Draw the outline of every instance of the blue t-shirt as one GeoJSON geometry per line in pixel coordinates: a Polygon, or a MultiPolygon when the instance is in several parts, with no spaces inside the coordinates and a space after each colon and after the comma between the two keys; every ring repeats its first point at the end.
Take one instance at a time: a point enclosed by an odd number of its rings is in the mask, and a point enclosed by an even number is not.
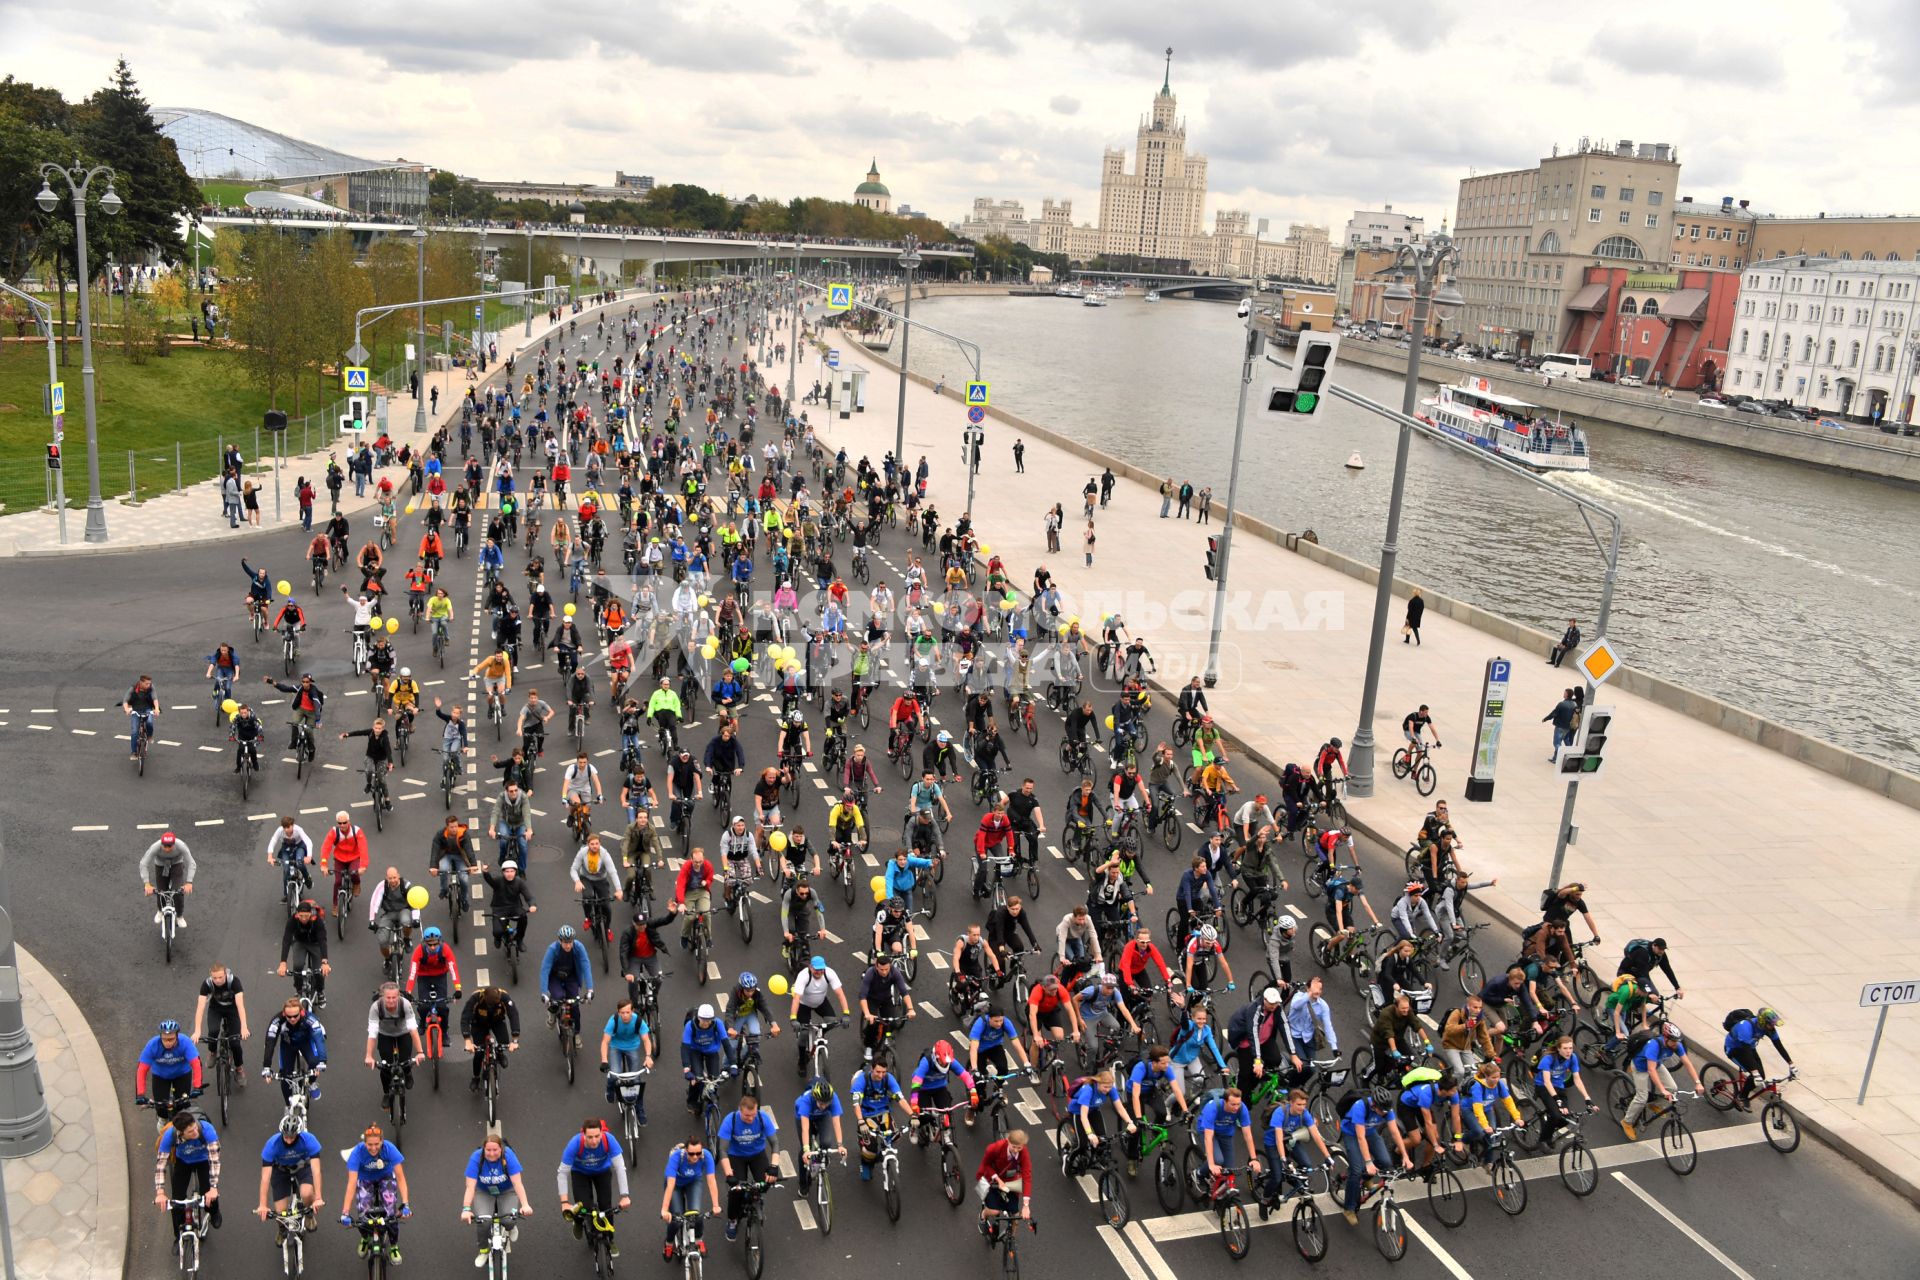
{"type": "Polygon", "coordinates": [[[1450,1104],[1451,1100],[1440,1100],[1437,1082],[1424,1082],[1404,1089],[1398,1097],[1401,1105],[1411,1110],[1426,1110],[1436,1112],[1446,1105],[1450,1104]]]}
{"type": "Polygon", "coordinates": [[[184,1035],[179,1035],[172,1049],[168,1049],[159,1036],[153,1037],[140,1053],[139,1062],[147,1066],[152,1077],[163,1079],[175,1079],[191,1076],[193,1065],[200,1057],[198,1047],[192,1039],[184,1035]]]}
{"type": "Polygon", "coordinates": [[[1511,1091],[1505,1080],[1501,1079],[1490,1086],[1477,1081],[1469,1088],[1467,1098],[1470,1107],[1485,1107],[1490,1113],[1501,1100],[1511,1097],[1511,1091]]]}
{"type": "Polygon", "coordinates": [[[688,1157],[682,1147],[676,1147],[670,1152],[665,1169],[665,1179],[680,1188],[688,1188],[715,1171],[715,1162],[712,1152],[704,1150],[697,1160],[688,1157]]]}
{"type": "Polygon", "coordinates": [[[1581,1060],[1576,1052],[1563,1059],[1551,1052],[1541,1058],[1536,1074],[1536,1081],[1544,1086],[1549,1080],[1556,1091],[1566,1089],[1575,1075],[1581,1070],[1581,1060]]]}
{"type": "Polygon", "coordinates": [[[324,1150],[318,1139],[310,1132],[302,1131],[290,1145],[278,1133],[269,1138],[261,1153],[261,1163],[263,1167],[271,1166],[289,1170],[295,1170],[306,1167],[310,1161],[321,1156],[324,1150]]]}
{"type": "Polygon", "coordinates": [[[602,1130],[602,1143],[596,1148],[588,1148],[579,1132],[573,1135],[563,1153],[562,1165],[574,1171],[586,1174],[596,1174],[608,1170],[623,1157],[623,1150],[612,1133],[602,1130]]]}
{"type": "Polygon", "coordinates": [[[1017,1033],[1012,1020],[1003,1018],[1001,1028],[993,1028],[988,1018],[983,1015],[976,1018],[969,1031],[968,1038],[979,1052],[987,1052],[1011,1041],[1017,1033]]]}
{"type": "Polygon", "coordinates": [[[797,1119],[815,1120],[820,1118],[837,1117],[843,1115],[843,1106],[837,1094],[830,1095],[828,1102],[820,1105],[813,1100],[811,1088],[800,1095],[795,1104],[795,1114],[797,1119]]]}
{"type": "Polygon", "coordinates": [[[728,1114],[722,1121],[718,1131],[718,1141],[729,1157],[743,1158],[758,1155],[766,1150],[771,1139],[777,1131],[777,1125],[767,1108],[759,1108],[751,1122],[738,1111],[728,1114]]]}
{"type": "Polygon", "coordinates": [[[1268,1150],[1277,1150],[1285,1143],[1301,1139],[1303,1131],[1316,1129],[1315,1117],[1309,1108],[1296,1115],[1292,1114],[1289,1107],[1282,1105],[1275,1109],[1269,1121],[1269,1125],[1263,1139],[1268,1150]]]}
{"type": "Polygon", "coordinates": [[[1370,1098],[1362,1098],[1354,1103],[1342,1116],[1340,1130],[1343,1135],[1354,1135],[1359,1127],[1363,1126],[1371,1133],[1383,1127],[1388,1122],[1388,1116],[1373,1106],[1370,1098]]]}
{"type": "Polygon", "coordinates": [[[349,1171],[358,1174],[363,1186],[376,1186],[393,1177],[396,1170],[404,1161],[402,1153],[390,1142],[383,1140],[378,1152],[370,1152],[364,1143],[357,1143],[346,1158],[346,1165],[349,1171]]]}
{"type": "Polygon", "coordinates": [[[702,1026],[696,1017],[687,1021],[683,1027],[682,1044],[700,1053],[721,1053],[727,1039],[727,1030],[717,1018],[707,1026],[702,1026]]]}
{"type": "Polygon", "coordinates": [[[1122,1096],[1118,1087],[1101,1090],[1093,1081],[1088,1081],[1076,1091],[1069,1106],[1070,1113],[1078,1113],[1091,1108],[1096,1109],[1109,1103],[1118,1104],[1122,1096]]]}
{"type": "Polygon", "coordinates": [[[638,1052],[642,1046],[643,1038],[649,1034],[650,1029],[647,1021],[635,1013],[627,1023],[622,1022],[619,1013],[610,1016],[602,1032],[610,1038],[610,1048],[630,1053],[638,1052]]]}
{"type": "Polygon", "coordinates": [[[890,1072],[881,1081],[875,1081],[866,1070],[857,1073],[849,1090],[862,1119],[870,1119],[885,1113],[895,1096],[902,1095],[902,1091],[896,1079],[890,1072]]]}
{"type": "Polygon", "coordinates": [[[158,1149],[161,1155],[171,1154],[176,1160],[186,1164],[205,1164],[210,1158],[209,1148],[220,1140],[214,1127],[209,1121],[201,1120],[198,1124],[198,1136],[190,1138],[181,1136],[171,1125],[162,1134],[158,1149]]]}
{"type": "Polygon", "coordinates": [[[1652,1065],[1667,1057],[1683,1058],[1687,1055],[1684,1040],[1669,1048],[1656,1036],[1646,1044],[1633,1058],[1633,1068],[1637,1071],[1644,1073],[1648,1071],[1652,1065]]]}
{"type": "Polygon", "coordinates": [[[1237,1112],[1228,1112],[1225,1099],[1213,1099],[1200,1110],[1197,1125],[1198,1131],[1212,1135],[1215,1146],[1216,1160],[1227,1163],[1232,1151],[1236,1130],[1250,1131],[1252,1122],[1251,1109],[1243,1103],[1237,1112]]]}
{"type": "Polygon", "coordinates": [[[512,1178],[521,1174],[522,1167],[511,1147],[503,1147],[501,1160],[488,1160],[484,1154],[484,1148],[476,1149],[470,1157],[466,1167],[465,1176],[476,1180],[478,1190],[496,1195],[510,1189],[512,1178]]]}
{"type": "Polygon", "coordinates": [[[1151,1068],[1148,1060],[1142,1059],[1134,1064],[1128,1076],[1129,1086],[1151,1087],[1163,1080],[1169,1083],[1177,1082],[1178,1072],[1169,1060],[1169,1066],[1156,1071],[1151,1068]]]}

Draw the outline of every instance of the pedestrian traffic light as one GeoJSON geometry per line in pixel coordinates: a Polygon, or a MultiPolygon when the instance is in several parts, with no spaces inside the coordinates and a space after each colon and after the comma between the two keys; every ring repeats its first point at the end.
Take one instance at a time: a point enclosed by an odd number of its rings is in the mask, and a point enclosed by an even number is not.
{"type": "Polygon", "coordinates": [[[47,451],[47,467],[49,471],[57,471],[61,469],[61,446],[57,443],[49,442],[46,447],[47,451]]]}
{"type": "Polygon", "coordinates": [[[1607,706],[1594,705],[1585,712],[1579,731],[1583,736],[1581,752],[1563,754],[1561,761],[1561,773],[1571,778],[1584,779],[1595,777],[1601,772],[1614,709],[1607,706]]]}
{"type": "Polygon", "coordinates": [[[1207,544],[1205,574],[1207,580],[1212,581],[1217,579],[1218,569],[1218,557],[1219,539],[1215,537],[1208,537],[1207,544]]]}
{"type": "Polygon", "coordinates": [[[367,420],[368,403],[366,396],[351,396],[349,400],[348,416],[353,424],[352,430],[358,431],[363,429],[367,420]]]}
{"type": "Polygon", "coordinates": [[[1308,415],[1316,411],[1324,395],[1335,361],[1339,340],[1336,334],[1302,331],[1298,336],[1295,359],[1287,382],[1276,386],[1269,392],[1268,412],[1308,415]]]}

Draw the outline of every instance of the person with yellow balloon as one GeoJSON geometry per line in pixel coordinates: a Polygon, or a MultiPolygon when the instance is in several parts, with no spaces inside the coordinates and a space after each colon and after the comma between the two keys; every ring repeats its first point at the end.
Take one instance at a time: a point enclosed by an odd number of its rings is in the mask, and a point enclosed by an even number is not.
{"type": "Polygon", "coordinates": [[[432,898],[426,887],[409,883],[395,866],[388,866],[369,897],[368,923],[379,934],[383,960],[389,960],[397,954],[403,959],[411,952],[413,931],[419,924],[421,911],[432,898]]]}

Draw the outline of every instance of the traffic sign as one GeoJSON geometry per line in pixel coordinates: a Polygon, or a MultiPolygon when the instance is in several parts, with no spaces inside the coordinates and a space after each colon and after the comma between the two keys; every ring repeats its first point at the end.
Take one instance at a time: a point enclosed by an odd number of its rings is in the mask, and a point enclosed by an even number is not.
{"type": "MultiPolygon", "coordinates": [[[[358,365],[365,362],[370,355],[369,351],[357,342],[345,353],[346,359],[352,364],[358,365]]],[[[412,358],[410,350],[408,358],[412,358]]]]}
{"type": "Polygon", "coordinates": [[[350,391],[365,391],[369,389],[369,369],[364,366],[348,366],[343,371],[343,389],[350,391]]]}
{"type": "Polygon", "coordinates": [[[841,352],[837,349],[829,349],[827,353],[826,360],[828,367],[836,369],[839,368],[841,352]]]}
{"type": "Polygon", "coordinates": [[[49,412],[51,416],[59,417],[64,414],[65,408],[64,396],[65,394],[64,383],[56,381],[49,386],[49,412]]]}
{"type": "Polygon", "coordinates": [[[474,317],[476,321],[482,320],[484,315],[483,304],[476,304],[474,307],[474,317]]]}
{"type": "Polygon", "coordinates": [[[1920,981],[1909,980],[1905,981],[1877,982],[1866,984],[1862,989],[1859,1004],[1864,1008],[1920,1003],[1920,981]]]}
{"type": "Polygon", "coordinates": [[[966,403],[970,406],[987,407],[990,403],[990,383],[983,381],[969,381],[966,385],[966,403]]]}
{"type": "Polygon", "coordinates": [[[979,424],[983,421],[986,415],[985,409],[978,405],[973,405],[968,408],[967,413],[967,417],[970,423],[979,424]]]}
{"type": "Polygon", "coordinates": [[[1512,670],[1512,663],[1502,656],[1487,660],[1483,681],[1483,690],[1475,743],[1465,794],[1467,799],[1480,802],[1491,801],[1494,791],[1494,777],[1512,670]]]}
{"type": "Polygon", "coordinates": [[[1620,661],[1616,652],[1604,637],[1599,637],[1577,655],[1576,666],[1596,687],[1603,683],[1617,671],[1620,661]]]}
{"type": "Polygon", "coordinates": [[[850,310],[853,304],[852,298],[853,288],[852,283],[829,283],[828,288],[828,310],[837,312],[850,310]]]}

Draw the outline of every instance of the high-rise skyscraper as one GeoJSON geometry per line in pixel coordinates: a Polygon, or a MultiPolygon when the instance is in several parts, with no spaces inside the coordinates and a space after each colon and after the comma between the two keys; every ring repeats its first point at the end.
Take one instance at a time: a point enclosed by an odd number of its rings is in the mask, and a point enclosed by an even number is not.
{"type": "Polygon", "coordinates": [[[1102,160],[1101,201],[1099,225],[1102,248],[1107,255],[1182,260],[1190,257],[1195,237],[1200,235],[1207,188],[1207,158],[1186,153],[1186,124],[1177,116],[1177,100],[1169,85],[1172,49],[1167,50],[1167,72],[1148,116],[1139,123],[1133,171],[1127,171],[1125,150],[1108,148],[1102,160]]]}

